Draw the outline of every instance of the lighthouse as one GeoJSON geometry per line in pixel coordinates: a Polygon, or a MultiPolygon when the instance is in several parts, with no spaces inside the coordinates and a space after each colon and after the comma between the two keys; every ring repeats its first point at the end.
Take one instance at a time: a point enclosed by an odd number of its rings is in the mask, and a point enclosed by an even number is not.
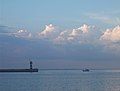
{"type": "Polygon", "coordinates": [[[30,62],[30,69],[34,69],[32,67],[33,62],[31,60],[30,62]]]}

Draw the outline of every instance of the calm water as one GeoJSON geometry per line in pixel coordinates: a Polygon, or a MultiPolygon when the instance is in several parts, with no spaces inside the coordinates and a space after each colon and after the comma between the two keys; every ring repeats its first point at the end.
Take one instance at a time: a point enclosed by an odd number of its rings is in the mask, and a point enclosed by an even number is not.
{"type": "Polygon", "coordinates": [[[79,70],[39,70],[39,72],[37,73],[0,73],[0,91],[120,91],[120,71],[115,71],[117,70],[111,71],[106,71],[108,70],[101,71],[97,71],[83,72],[79,70]]]}

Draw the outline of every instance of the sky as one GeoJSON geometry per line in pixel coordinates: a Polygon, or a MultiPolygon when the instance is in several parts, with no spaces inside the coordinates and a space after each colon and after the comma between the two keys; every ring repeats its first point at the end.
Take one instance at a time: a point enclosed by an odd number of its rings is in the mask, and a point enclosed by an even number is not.
{"type": "Polygon", "coordinates": [[[28,62],[27,60],[30,59],[34,61],[34,65],[39,68],[61,68],[59,69],[66,68],[71,68],[75,69],[87,67],[92,68],[119,68],[120,66],[120,11],[120,0],[0,0],[0,68],[4,68],[25,67],[28,62]]]}
{"type": "Polygon", "coordinates": [[[109,26],[112,25],[118,25],[116,24],[120,23],[119,16],[120,12],[119,11],[120,6],[119,5],[120,1],[118,0],[109,0],[111,1],[105,0],[91,0],[93,1],[87,0],[38,0],[34,1],[24,0],[11,0],[13,1],[5,0],[0,0],[1,4],[1,23],[2,25],[6,25],[14,27],[22,28],[26,28],[32,31],[36,31],[41,29],[46,24],[52,23],[66,28],[72,28],[76,26],[78,26],[83,23],[96,24],[97,22],[97,25],[104,25],[103,22],[105,22],[104,19],[109,21],[110,19],[111,23],[109,26]]]}

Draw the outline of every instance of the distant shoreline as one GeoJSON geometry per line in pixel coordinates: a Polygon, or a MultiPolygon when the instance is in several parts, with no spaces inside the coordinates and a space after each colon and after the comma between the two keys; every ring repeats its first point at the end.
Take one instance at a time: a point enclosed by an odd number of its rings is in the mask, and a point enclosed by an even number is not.
{"type": "MultiPolygon", "coordinates": [[[[83,70],[85,68],[81,69],[83,68],[79,69],[38,69],[41,70],[83,70]]],[[[120,70],[120,69],[92,69],[88,68],[88,69],[93,70],[120,70]]]]}

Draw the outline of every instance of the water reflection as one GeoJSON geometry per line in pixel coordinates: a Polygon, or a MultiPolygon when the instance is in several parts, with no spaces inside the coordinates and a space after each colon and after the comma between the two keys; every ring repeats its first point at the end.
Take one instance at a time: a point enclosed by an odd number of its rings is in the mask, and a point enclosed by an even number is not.
{"type": "Polygon", "coordinates": [[[120,72],[116,72],[110,71],[112,72],[106,71],[97,71],[83,72],[80,70],[42,70],[38,72],[40,73],[35,74],[29,73],[13,74],[11,73],[0,74],[0,91],[120,91],[120,72]]]}

